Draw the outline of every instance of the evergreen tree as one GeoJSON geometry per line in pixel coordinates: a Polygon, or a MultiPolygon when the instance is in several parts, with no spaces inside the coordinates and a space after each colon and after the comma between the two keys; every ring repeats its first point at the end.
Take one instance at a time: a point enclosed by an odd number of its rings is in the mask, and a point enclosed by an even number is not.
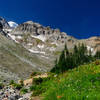
{"type": "MultiPolygon", "coordinates": [[[[88,62],[94,59],[93,58],[92,56],[88,54],[87,49],[87,48],[84,44],[80,45],[80,44],[77,46],[75,45],[72,53],[69,52],[66,44],[65,43],[65,47],[60,56],[58,61],[58,63],[56,59],[55,66],[51,71],[54,72],[58,73],[62,73],[67,70],[70,69],[75,68],[73,67],[78,67],[80,65],[88,62]]],[[[100,52],[97,52],[95,57],[99,57],[100,59],[100,52]]]]}
{"type": "Polygon", "coordinates": [[[95,58],[100,59],[100,51],[97,51],[95,55],[95,58]]]}
{"type": "Polygon", "coordinates": [[[65,49],[64,47],[65,52],[65,56],[68,56],[69,54],[69,53],[66,43],[65,45],[65,49]]]}
{"type": "Polygon", "coordinates": [[[65,69],[66,62],[65,59],[65,50],[63,50],[60,56],[58,63],[58,69],[61,69],[58,71],[63,72],[65,69]]]}

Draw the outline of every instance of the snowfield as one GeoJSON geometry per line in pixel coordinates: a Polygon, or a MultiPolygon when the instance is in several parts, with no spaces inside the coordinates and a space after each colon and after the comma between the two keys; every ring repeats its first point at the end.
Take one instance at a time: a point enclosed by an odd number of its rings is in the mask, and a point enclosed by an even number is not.
{"type": "Polygon", "coordinates": [[[11,28],[14,28],[18,26],[18,24],[12,21],[9,21],[8,23],[11,28]]]}

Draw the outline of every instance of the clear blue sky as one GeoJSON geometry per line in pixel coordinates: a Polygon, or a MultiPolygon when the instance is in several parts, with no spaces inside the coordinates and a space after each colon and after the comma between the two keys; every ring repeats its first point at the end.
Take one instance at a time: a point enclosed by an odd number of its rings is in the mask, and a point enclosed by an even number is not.
{"type": "Polygon", "coordinates": [[[38,22],[46,26],[50,25],[53,28],[58,28],[65,32],[74,36],[78,38],[86,38],[93,35],[98,35],[100,32],[100,0],[0,0],[0,16],[4,17],[5,18],[9,21],[10,20],[14,21],[18,23],[21,23],[29,20],[33,20],[34,22],[38,22]]]}

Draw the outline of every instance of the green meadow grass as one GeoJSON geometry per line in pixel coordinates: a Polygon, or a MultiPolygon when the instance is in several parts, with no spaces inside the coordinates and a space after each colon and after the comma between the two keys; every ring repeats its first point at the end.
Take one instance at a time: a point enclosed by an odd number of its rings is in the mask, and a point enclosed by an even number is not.
{"type": "Polygon", "coordinates": [[[58,76],[58,77],[47,82],[47,84],[45,84],[45,87],[47,87],[46,91],[42,94],[44,96],[44,100],[100,100],[100,65],[93,62],[93,63],[85,65],[80,66],[77,68],[72,69],[74,70],[70,70],[61,75],[58,76]]]}

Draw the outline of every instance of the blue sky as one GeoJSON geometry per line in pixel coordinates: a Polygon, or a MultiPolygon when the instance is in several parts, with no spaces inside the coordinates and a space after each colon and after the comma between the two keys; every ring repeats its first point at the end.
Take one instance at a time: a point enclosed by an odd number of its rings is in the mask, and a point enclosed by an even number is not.
{"type": "Polygon", "coordinates": [[[72,35],[76,37],[77,38],[85,38],[89,37],[93,35],[99,35],[100,31],[100,1],[98,0],[0,0],[0,15],[9,21],[11,20],[17,22],[17,23],[21,23],[29,20],[33,20],[35,22],[40,22],[38,23],[45,25],[43,26],[48,26],[48,25],[52,27],[53,28],[59,28],[60,30],[72,35]]]}

